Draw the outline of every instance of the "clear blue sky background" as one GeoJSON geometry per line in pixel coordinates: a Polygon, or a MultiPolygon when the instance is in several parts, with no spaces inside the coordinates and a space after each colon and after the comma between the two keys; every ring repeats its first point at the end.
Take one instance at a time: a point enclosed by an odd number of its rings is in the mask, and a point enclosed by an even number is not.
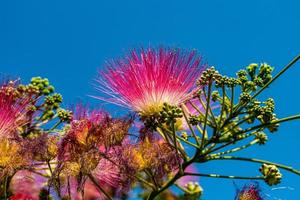
{"type": "MultiPolygon", "coordinates": [[[[277,71],[300,52],[300,22],[299,1],[260,0],[244,1],[224,1],[208,0],[204,1],[156,0],[101,1],[97,0],[83,1],[70,0],[60,1],[55,0],[47,1],[35,0],[18,1],[12,0],[1,0],[0,5],[0,72],[27,80],[31,77],[39,75],[49,78],[56,87],[64,96],[65,102],[72,103],[79,99],[89,100],[92,105],[98,106],[100,102],[89,98],[86,94],[96,94],[91,84],[98,68],[102,67],[105,60],[120,56],[130,48],[140,46],[158,45],[177,46],[189,49],[198,49],[208,63],[215,66],[223,73],[231,75],[240,68],[252,62],[260,62],[265,61],[275,66],[277,71]]],[[[289,164],[300,169],[299,150],[300,130],[300,120],[282,125],[279,132],[270,136],[271,140],[265,147],[248,149],[244,155],[260,158],[266,158],[277,162],[289,164]]],[[[300,69],[300,63],[275,82],[271,87],[262,97],[272,96],[276,99],[277,111],[279,117],[300,113],[299,97],[300,69]]],[[[228,200],[233,199],[235,191],[232,181],[228,180],[201,178],[201,184],[205,190],[204,200],[228,200]]],[[[239,175],[250,174],[256,175],[258,166],[246,163],[216,161],[199,167],[199,172],[208,172],[239,175]]],[[[284,176],[281,186],[291,186],[294,190],[287,189],[272,191],[265,184],[261,184],[265,193],[272,195],[271,199],[275,198],[293,200],[300,199],[300,177],[292,174],[283,172],[284,176]]],[[[237,181],[239,185],[245,182],[237,181]]]]}

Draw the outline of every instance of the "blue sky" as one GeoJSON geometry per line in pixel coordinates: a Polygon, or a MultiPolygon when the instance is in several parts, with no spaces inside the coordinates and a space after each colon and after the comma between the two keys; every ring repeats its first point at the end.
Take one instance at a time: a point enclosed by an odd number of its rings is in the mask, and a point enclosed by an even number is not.
{"type": "MultiPolygon", "coordinates": [[[[181,47],[187,49],[197,49],[208,63],[215,66],[218,70],[225,74],[232,75],[240,68],[252,62],[267,62],[276,67],[276,72],[300,52],[300,21],[299,2],[295,0],[279,1],[280,0],[224,1],[209,0],[203,1],[158,0],[146,1],[142,0],[120,1],[99,1],[95,0],[85,1],[68,0],[62,1],[53,0],[49,1],[32,0],[20,1],[11,0],[7,1],[1,0],[0,5],[0,72],[15,77],[20,77],[26,82],[30,77],[39,75],[49,78],[59,92],[63,93],[66,104],[73,103],[79,99],[88,100],[95,106],[100,106],[100,102],[89,98],[87,94],[97,94],[91,85],[98,69],[102,67],[106,60],[121,56],[129,49],[135,47],[154,45],[161,45],[181,47]]],[[[300,122],[296,121],[282,125],[279,132],[269,136],[271,140],[266,146],[247,150],[244,155],[267,159],[292,165],[300,169],[299,150],[298,142],[300,138],[299,132],[300,122]]],[[[272,96],[276,101],[276,110],[279,117],[300,113],[299,97],[300,69],[300,62],[270,86],[272,87],[260,97],[272,96]]],[[[232,181],[201,178],[201,184],[205,190],[204,198],[208,200],[221,199],[233,199],[235,190],[232,181]]],[[[231,172],[240,175],[245,173],[252,174],[257,174],[257,166],[246,163],[226,162],[217,161],[199,167],[200,171],[226,174],[231,172]]],[[[291,186],[294,190],[288,189],[273,191],[263,184],[264,191],[276,198],[294,200],[300,198],[300,176],[295,175],[284,172],[284,179],[281,186],[291,186]]],[[[238,185],[244,183],[237,180],[238,185]]]]}

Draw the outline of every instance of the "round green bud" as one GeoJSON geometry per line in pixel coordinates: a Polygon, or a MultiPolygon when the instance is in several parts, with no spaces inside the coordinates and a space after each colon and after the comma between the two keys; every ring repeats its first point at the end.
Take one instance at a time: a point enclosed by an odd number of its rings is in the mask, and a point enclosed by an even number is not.
{"type": "Polygon", "coordinates": [[[277,167],[278,166],[273,165],[263,164],[260,168],[259,170],[264,177],[265,182],[269,185],[272,186],[272,185],[276,185],[280,183],[282,178],[282,175],[277,167]]]}

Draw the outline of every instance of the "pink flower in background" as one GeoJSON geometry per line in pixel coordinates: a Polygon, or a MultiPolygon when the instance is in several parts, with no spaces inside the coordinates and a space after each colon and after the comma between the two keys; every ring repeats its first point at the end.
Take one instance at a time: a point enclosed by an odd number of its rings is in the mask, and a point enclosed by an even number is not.
{"type": "MultiPolygon", "coordinates": [[[[190,182],[199,182],[199,179],[201,179],[197,176],[185,176],[181,177],[179,180],[178,179],[176,183],[180,186],[183,187],[190,182]]],[[[185,172],[196,173],[198,173],[198,171],[196,167],[197,166],[190,165],[190,166],[186,168],[185,172]]]]}
{"type": "Polygon", "coordinates": [[[99,182],[100,185],[104,185],[115,188],[121,187],[122,178],[120,170],[120,166],[105,158],[102,158],[99,162],[97,166],[93,171],[92,173],[99,182]]]}
{"type": "Polygon", "coordinates": [[[178,49],[167,49],[161,48],[157,50],[152,48],[148,48],[150,49],[137,51],[133,50],[131,54],[122,59],[116,60],[108,64],[107,70],[103,72],[99,72],[98,85],[95,87],[112,98],[97,97],[95,98],[126,107],[128,107],[138,112],[142,115],[150,115],[160,111],[163,103],[167,103],[171,105],[177,105],[183,101],[191,91],[196,80],[199,76],[203,68],[200,64],[200,58],[195,51],[189,52],[184,52],[178,49]]]}
{"type": "Polygon", "coordinates": [[[259,187],[258,183],[254,183],[254,184],[245,185],[242,189],[237,191],[236,200],[263,200],[264,198],[262,196],[261,191],[259,187]]]}
{"type": "Polygon", "coordinates": [[[10,188],[13,193],[16,194],[11,198],[14,199],[26,199],[35,200],[39,199],[39,194],[42,188],[46,187],[48,179],[44,177],[35,173],[25,170],[21,170],[16,173],[13,178],[11,182],[10,188]]]}
{"type": "Polygon", "coordinates": [[[38,200],[38,198],[34,198],[29,194],[28,194],[19,193],[15,194],[11,196],[11,200],[38,200]]]}

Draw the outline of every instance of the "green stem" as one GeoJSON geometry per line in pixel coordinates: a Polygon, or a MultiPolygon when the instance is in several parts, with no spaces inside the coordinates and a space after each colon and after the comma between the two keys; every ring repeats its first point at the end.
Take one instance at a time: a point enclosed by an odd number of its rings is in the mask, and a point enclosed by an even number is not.
{"type": "Polygon", "coordinates": [[[203,133],[201,142],[200,149],[202,149],[204,147],[205,137],[207,133],[206,129],[208,117],[208,115],[210,103],[211,89],[212,83],[210,82],[208,86],[208,92],[207,99],[206,103],[207,101],[206,107],[205,116],[203,128],[203,133]]]}
{"type": "MultiPolygon", "coordinates": [[[[149,197],[148,195],[147,200],[152,200],[158,195],[162,192],[164,191],[171,186],[180,178],[184,175],[179,172],[177,172],[175,176],[174,176],[166,183],[162,186],[159,190],[150,192],[149,197]]],[[[193,158],[186,162],[182,164],[183,171],[191,164],[196,160],[196,156],[193,157],[193,158]]]]}
{"type": "Polygon", "coordinates": [[[170,143],[169,140],[168,136],[163,132],[161,127],[157,127],[159,128],[156,128],[156,130],[166,141],[166,142],[170,143]]]}
{"type": "Polygon", "coordinates": [[[152,188],[156,191],[157,191],[159,187],[160,187],[155,178],[151,171],[151,169],[147,169],[143,171],[147,174],[147,175],[152,181],[154,185],[154,188],[152,188]]]}
{"type": "Polygon", "coordinates": [[[53,127],[48,130],[49,131],[51,131],[58,127],[62,122],[60,119],[57,123],[55,123],[53,127]]]}
{"type": "MultiPolygon", "coordinates": [[[[159,127],[164,134],[164,136],[165,134],[167,138],[168,135],[173,135],[173,132],[167,128],[162,126],[159,126],[159,127]],[[165,131],[168,133],[170,134],[166,134],[164,132],[165,131]]],[[[181,153],[185,161],[186,159],[187,161],[187,155],[183,149],[181,147],[183,145],[181,145],[178,147],[177,145],[177,150],[181,153]]],[[[168,143],[172,146],[173,146],[169,141],[168,143]]]]}
{"type": "Polygon", "coordinates": [[[53,172],[49,161],[47,161],[47,164],[50,171],[52,177],[53,172]]]}
{"type": "Polygon", "coordinates": [[[236,134],[239,134],[245,133],[256,129],[257,129],[269,126],[269,125],[278,124],[284,122],[290,121],[293,120],[300,119],[300,114],[298,115],[291,116],[277,120],[272,121],[272,122],[260,124],[261,125],[254,126],[247,129],[241,131],[236,134]]]}
{"type": "Polygon", "coordinates": [[[230,104],[231,102],[230,107],[230,117],[232,114],[234,102],[234,88],[232,85],[231,90],[231,100],[230,104]]]}
{"type": "Polygon", "coordinates": [[[154,185],[151,183],[147,181],[141,177],[140,177],[136,175],[131,176],[135,178],[138,180],[147,185],[153,189],[156,189],[154,185]]]}
{"type": "Polygon", "coordinates": [[[300,175],[300,171],[293,168],[292,167],[281,164],[276,163],[265,160],[258,159],[254,158],[248,158],[232,156],[219,156],[211,158],[207,159],[209,160],[234,160],[245,161],[259,163],[273,165],[277,166],[279,168],[289,171],[298,175],[300,175]]]}
{"type": "Polygon", "coordinates": [[[183,175],[185,176],[198,176],[214,178],[219,178],[234,179],[238,179],[255,180],[262,180],[265,178],[261,176],[248,177],[242,176],[223,175],[217,174],[209,174],[193,173],[188,173],[188,172],[183,175]]]}
{"type": "Polygon", "coordinates": [[[176,152],[178,152],[177,142],[176,135],[175,125],[173,119],[171,122],[172,134],[173,138],[173,142],[176,152]]]}
{"type": "Polygon", "coordinates": [[[177,136],[177,140],[178,139],[189,145],[190,145],[198,149],[200,147],[194,144],[195,143],[190,142],[179,136],[177,136]]]}
{"type": "Polygon", "coordinates": [[[224,152],[220,152],[215,154],[209,155],[212,156],[219,156],[232,153],[245,149],[253,145],[258,143],[259,140],[257,139],[255,140],[254,140],[248,144],[232,149],[224,152]]]}
{"type": "Polygon", "coordinates": [[[216,151],[230,145],[235,143],[241,140],[251,136],[260,131],[261,131],[260,129],[258,130],[248,134],[245,134],[242,138],[237,140],[231,141],[218,147],[214,149],[211,149],[205,153],[207,155],[216,151]]]}
{"type": "Polygon", "coordinates": [[[195,139],[198,146],[197,149],[200,145],[200,143],[196,134],[194,130],[189,122],[189,121],[185,112],[188,110],[186,106],[183,104],[182,103],[181,107],[183,115],[190,130],[192,134],[195,139]]]}
{"type": "MultiPolygon", "coordinates": [[[[213,125],[217,127],[218,123],[217,125],[217,121],[213,112],[212,111],[210,104],[211,103],[207,101],[207,106],[209,110],[209,113],[208,113],[210,117],[214,123],[215,124],[213,125]]],[[[210,97],[211,99],[211,89],[213,88],[209,88],[208,91],[208,95],[210,95],[209,98],[211,101],[210,97]]],[[[205,91],[206,90],[203,90],[204,96],[205,98],[206,96],[208,100],[208,98],[205,91]]],[[[211,82],[210,86],[211,85],[210,87],[212,87],[211,82]]]]}
{"type": "Polygon", "coordinates": [[[91,174],[86,175],[89,177],[89,178],[100,191],[105,195],[107,199],[112,200],[114,199],[102,188],[91,174]]]}
{"type": "MultiPolygon", "coordinates": [[[[300,54],[298,55],[289,63],[273,78],[257,92],[252,96],[250,101],[248,102],[250,102],[262,92],[272,83],[278,78],[286,71],[296,63],[300,58],[300,54]]],[[[237,105],[235,109],[233,110],[235,111],[240,110],[244,107],[240,108],[241,104],[237,105]]],[[[244,104],[244,106],[248,105],[246,104],[248,103],[244,104]]]]}
{"type": "Polygon", "coordinates": [[[248,116],[242,117],[244,118],[228,130],[221,134],[223,134],[224,135],[229,132],[233,130],[237,127],[245,122],[250,119],[254,117],[250,115],[248,116]]]}
{"type": "Polygon", "coordinates": [[[188,101],[195,110],[200,114],[202,114],[201,110],[190,100],[188,101]]]}
{"type": "MultiPolygon", "coordinates": [[[[135,178],[140,181],[149,186],[153,189],[155,189],[155,186],[151,183],[141,177],[137,176],[138,175],[134,175],[126,174],[129,176],[135,178]]],[[[115,162],[114,161],[103,154],[101,156],[105,157],[103,158],[106,159],[113,164],[118,167],[123,167],[121,166],[115,162]]]]}
{"type": "Polygon", "coordinates": [[[223,117],[225,106],[225,100],[226,92],[224,84],[222,87],[222,96],[223,94],[222,99],[222,106],[220,116],[219,129],[222,125],[223,117]]]}
{"type": "Polygon", "coordinates": [[[8,191],[7,185],[8,187],[8,178],[9,177],[5,176],[4,185],[4,200],[7,200],[7,191],[8,193],[7,189],[8,191]]]}
{"type": "Polygon", "coordinates": [[[252,96],[251,100],[252,100],[268,87],[268,86],[278,78],[287,70],[297,62],[300,58],[300,54],[298,55],[288,64],[273,78],[265,85],[255,94],[252,96]]]}
{"type": "Polygon", "coordinates": [[[46,178],[50,178],[50,176],[44,174],[36,171],[32,169],[29,169],[27,170],[38,175],[46,178]]]}

